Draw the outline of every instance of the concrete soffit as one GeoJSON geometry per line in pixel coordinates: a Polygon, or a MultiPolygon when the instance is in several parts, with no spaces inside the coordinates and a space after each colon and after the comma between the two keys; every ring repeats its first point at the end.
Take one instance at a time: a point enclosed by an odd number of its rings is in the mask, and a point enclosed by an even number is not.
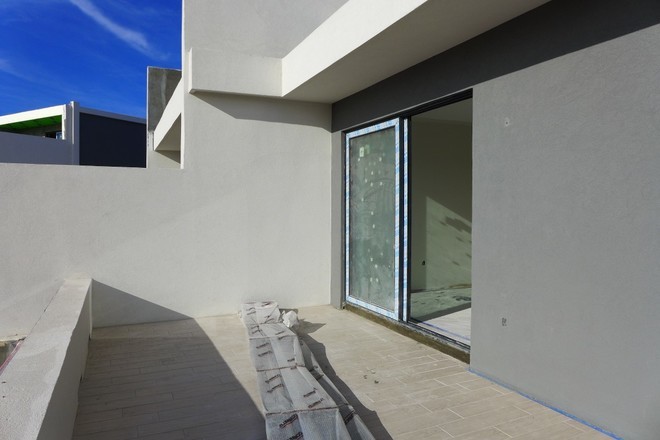
{"type": "Polygon", "coordinates": [[[549,0],[500,0],[496,2],[484,2],[479,0],[349,0],[282,58],[277,58],[198,47],[193,47],[188,54],[189,80],[186,91],[193,93],[200,91],[279,97],[298,100],[331,103],[337,101],[480,34],[543,4],[549,0]]]}

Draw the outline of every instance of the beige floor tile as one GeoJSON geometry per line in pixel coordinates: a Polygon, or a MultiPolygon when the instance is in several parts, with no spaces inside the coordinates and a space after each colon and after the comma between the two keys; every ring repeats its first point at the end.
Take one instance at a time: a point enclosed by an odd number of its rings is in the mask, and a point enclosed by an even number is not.
{"type": "Polygon", "coordinates": [[[589,430],[590,428],[582,423],[579,422],[575,420],[567,418],[565,418],[564,422],[570,426],[583,431],[589,430]]]}
{"type": "Polygon", "coordinates": [[[529,415],[515,420],[497,424],[496,427],[512,437],[519,436],[547,426],[561,422],[566,418],[560,414],[553,411],[539,414],[529,415]]]}
{"type": "MultiPolygon", "coordinates": [[[[437,405],[442,405],[442,407],[453,407],[473,402],[477,402],[485,399],[503,395],[495,389],[488,388],[470,391],[461,391],[455,386],[451,387],[458,391],[444,398],[444,402],[439,402],[435,404],[437,409],[437,405]]],[[[435,409],[431,405],[435,405],[431,402],[424,402],[423,405],[432,410],[435,409]]]]}
{"type": "Polygon", "coordinates": [[[471,403],[454,406],[450,408],[462,417],[468,417],[494,410],[509,405],[504,399],[504,396],[480,400],[479,401],[471,403]]]}
{"type": "Polygon", "coordinates": [[[158,419],[157,415],[153,414],[143,414],[141,415],[131,416],[114,418],[101,421],[96,421],[85,423],[77,423],[74,432],[74,436],[79,435],[91,434],[122,429],[132,427],[136,427],[148,423],[156,422],[158,419]]]}
{"type": "Polygon", "coordinates": [[[138,440],[186,440],[184,432],[180,430],[176,430],[178,431],[173,431],[165,433],[161,433],[153,435],[143,436],[138,437],[138,440]]]}
{"type": "Polygon", "coordinates": [[[575,428],[563,422],[562,422],[552,424],[540,429],[529,432],[529,433],[514,437],[513,438],[517,440],[560,440],[573,438],[585,432],[575,428]]]}
{"type": "Polygon", "coordinates": [[[388,431],[393,437],[421,429],[433,427],[452,420],[456,420],[460,418],[459,416],[449,410],[440,410],[440,411],[402,418],[398,418],[384,417],[382,421],[388,431]]]}
{"type": "Polygon", "coordinates": [[[407,392],[406,396],[425,405],[430,401],[443,399],[466,392],[452,386],[448,386],[440,384],[412,392],[407,392]]]}
{"type": "Polygon", "coordinates": [[[172,400],[172,395],[168,393],[164,393],[146,396],[130,396],[122,399],[107,401],[103,401],[103,396],[98,396],[99,402],[93,401],[79,401],[78,414],[85,414],[114,409],[126,408],[128,407],[172,400]]]}
{"type": "Polygon", "coordinates": [[[426,414],[431,414],[432,412],[421,405],[415,403],[403,406],[398,407],[394,409],[380,412],[381,416],[392,420],[407,419],[416,416],[426,414]]]}
{"type": "Polygon", "coordinates": [[[506,434],[496,428],[488,428],[463,435],[454,438],[457,440],[501,440],[510,439],[510,437],[506,434]]]}
{"type": "MultiPolygon", "coordinates": [[[[255,374],[248,353],[245,329],[236,315],[163,323],[95,329],[89,347],[87,375],[81,383],[74,440],[160,439],[165,440],[266,438],[255,374]]],[[[578,440],[594,440],[608,437],[469,372],[465,364],[356,315],[327,306],[300,308],[301,332],[327,373],[358,412],[377,439],[482,440],[501,440],[516,436],[520,439],[574,438],[578,440]]]]}
{"type": "Polygon", "coordinates": [[[516,404],[517,407],[531,414],[539,414],[551,412],[552,413],[556,413],[556,412],[534,401],[529,399],[525,399],[525,400],[516,404]]]}
{"type": "Polygon", "coordinates": [[[458,436],[488,428],[505,421],[512,420],[522,417],[527,416],[525,412],[512,406],[507,406],[465,418],[457,421],[442,425],[442,428],[453,436],[458,436]]]}
{"type": "Polygon", "coordinates": [[[433,427],[417,430],[404,434],[397,436],[397,440],[418,440],[422,439],[427,440],[446,440],[454,438],[437,426],[433,426],[433,427]]]}
{"type": "Polygon", "coordinates": [[[592,430],[588,432],[584,432],[576,436],[571,440],[611,440],[612,437],[606,435],[594,430],[592,430]]]}
{"type": "Polygon", "coordinates": [[[73,435],[72,440],[125,440],[134,439],[138,438],[137,428],[133,427],[129,427],[125,428],[122,428],[115,430],[86,434],[77,434],[75,429],[73,435]]]}
{"type": "Polygon", "coordinates": [[[77,423],[82,425],[83,424],[91,423],[114,419],[122,417],[122,409],[121,408],[117,409],[95,412],[84,414],[79,414],[77,417],[77,423]]]}
{"type": "Polygon", "coordinates": [[[481,378],[476,378],[476,379],[463,382],[462,381],[459,385],[469,390],[473,390],[481,388],[490,387],[492,387],[494,384],[491,382],[481,378]]]}
{"type": "Polygon", "coordinates": [[[462,367],[455,367],[453,373],[436,378],[438,381],[446,385],[458,384],[462,382],[467,382],[474,379],[473,375],[464,369],[458,370],[462,367]]]}

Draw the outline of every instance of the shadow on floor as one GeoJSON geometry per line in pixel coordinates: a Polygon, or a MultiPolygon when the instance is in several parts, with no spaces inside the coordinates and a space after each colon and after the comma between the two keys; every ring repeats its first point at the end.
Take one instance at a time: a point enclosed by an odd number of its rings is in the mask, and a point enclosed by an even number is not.
{"type": "MultiPolygon", "coordinates": [[[[109,439],[266,439],[265,424],[261,413],[236,375],[249,368],[249,357],[241,352],[244,329],[223,331],[222,318],[210,318],[202,321],[206,331],[194,320],[188,320],[95,329],[90,343],[86,372],[79,390],[79,404],[73,440],[109,439]]],[[[254,377],[245,375],[243,383],[254,381],[254,377]]]]}
{"type": "Polygon", "coordinates": [[[190,319],[190,317],[122,290],[93,279],[92,291],[93,295],[92,308],[94,327],[100,327],[136,324],[141,323],[190,319]]]}
{"type": "Polygon", "coordinates": [[[363,405],[350,388],[336,373],[327,357],[325,346],[313,338],[310,334],[325,325],[303,321],[298,333],[299,337],[306,343],[316,358],[323,372],[331,381],[357,413],[362,419],[374,437],[379,440],[393,440],[382,423],[376,411],[372,411],[363,405]]]}

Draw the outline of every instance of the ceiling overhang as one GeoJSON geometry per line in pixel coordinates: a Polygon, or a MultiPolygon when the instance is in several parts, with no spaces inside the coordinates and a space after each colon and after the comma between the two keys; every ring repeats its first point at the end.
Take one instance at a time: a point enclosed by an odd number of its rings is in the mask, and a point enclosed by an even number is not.
{"type": "Polygon", "coordinates": [[[549,1],[545,0],[501,0],[495,1],[469,0],[350,0],[319,26],[283,58],[275,58],[207,51],[203,57],[191,57],[191,82],[188,86],[189,91],[212,91],[278,97],[297,100],[333,103],[468,40],[549,1]],[[216,69],[223,65],[225,70],[230,66],[232,71],[219,76],[216,69]]]}

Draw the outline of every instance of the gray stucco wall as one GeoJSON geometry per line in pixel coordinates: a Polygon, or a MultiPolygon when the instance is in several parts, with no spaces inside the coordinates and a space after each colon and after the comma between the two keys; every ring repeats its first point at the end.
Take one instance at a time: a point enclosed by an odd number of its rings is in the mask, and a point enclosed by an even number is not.
{"type": "Polygon", "coordinates": [[[660,305],[658,264],[660,257],[660,124],[658,103],[660,99],[660,25],[475,86],[474,93],[474,175],[472,368],[601,427],[631,439],[657,439],[660,432],[660,382],[657,375],[660,370],[660,305]]]}
{"type": "MultiPolygon", "coordinates": [[[[392,114],[466,88],[474,88],[473,187],[473,295],[471,367],[477,372],[626,439],[656,440],[660,429],[656,414],[660,413],[660,322],[657,318],[660,308],[658,262],[660,258],[660,93],[660,8],[655,1],[617,2],[571,2],[556,0],[333,105],[333,131],[338,131],[392,114]]],[[[334,135],[334,149],[342,141],[334,135]]],[[[341,175],[341,167],[332,168],[341,175]]]]}

